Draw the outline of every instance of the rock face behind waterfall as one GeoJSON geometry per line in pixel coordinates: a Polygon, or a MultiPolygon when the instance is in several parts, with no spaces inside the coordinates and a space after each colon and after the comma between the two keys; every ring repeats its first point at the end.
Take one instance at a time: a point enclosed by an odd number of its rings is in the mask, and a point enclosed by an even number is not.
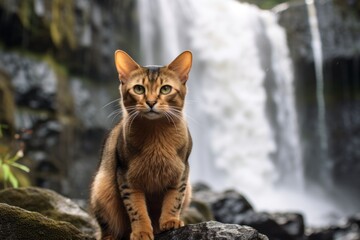
{"type": "Polygon", "coordinates": [[[286,30],[290,52],[294,63],[295,77],[295,85],[300,129],[304,146],[305,171],[308,179],[314,180],[329,189],[333,189],[334,185],[351,195],[349,199],[357,196],[354,205],[358,205],[360,197],[360,181],[358,181],[360,174],[360,143],[358,139],[360,128],[360,111],[358,97],[360,93],[360,40],[360,16],[357,1],[329,1],[315,1],[323,55],[324,92],[327,132],[327,141],[328,147],[326,151],[321,150],[319,144],[319,135],[317,129],[317,91],[312,48],[307,9],[304,2],[300,1],[279,12],[279,22],[286,30]]]}
{"type": "MultiPolygon", "coordinates": [[[[0,115],[0,123],[6,125],[20,136],[26,147],[25,158],[26,164],[31,170],[31,183],[35,185],[49,188],[70,196],[86,198],[91,177],[95,171],[101,146],[102,138],[105,132],[105,128],[96,123],[97,116],[102,114],[97,112],[99,107],[89,104],[90,98],[99,104],[105,104],[96,97],[91,95],[84,85],[76,84],[80,81],[70,77],[60,65],[52,60],[38,58],[18,53],[9,52],[0,50],[0,115]]],[[[102,91],[99,86],[96,91],[102,91]]]]}
{"type": "Polygon", "coordinates": [[[136,34],[136,21],[133,16],[135,1],[130,0],[120,1],[44,1],[0,1],[0,82],[0,124],[8,125],[9,139],[17,132],[26,147],[24,160],[31,170],[30,181],[33,185],[50,188],[68,196],[86,198],[88,194],[90,181],[95,170],[106,129],[114,123],[119,115],[111,115],[111,119],[106,117],[118,107],[116,101],[104,108],[107,103],[119,97],[118,92],[114,87],[118,82],[113,60],[114,50],[120,47],[129,51],[136,46],[136,40],[132,39],[136,34]]]}
{"type": "Polygon", "coordinates": [[[129,50],[136,47],[136,22],[133,18],[136,1],[129,0],[119,1],[87,1],[76,0],[68,2],[44,1],[33,1],[22,3],[15,1],[4,1],[0,2],[0,15],[3,16],[0,20],[1,31],[0,38],[5,47],[25,50],[37,54],[46,55],[50,50],[59,62],[65,65],[73,72],[80,74],[102,79],[102,81],[111,81],[115,73],[112,63],[114,50],[121,46],[127,50],[129,50]]]}

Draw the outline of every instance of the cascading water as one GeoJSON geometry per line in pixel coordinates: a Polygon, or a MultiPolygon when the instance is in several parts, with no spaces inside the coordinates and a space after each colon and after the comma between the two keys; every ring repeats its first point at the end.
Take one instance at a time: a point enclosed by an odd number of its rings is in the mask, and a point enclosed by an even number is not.
{"type": "Polygon", "coordinates": [[[328,148],[327,137],[326,110],[325,106],[324,89],[323,62],[322,46],[316,8],[314,0],[307,0],[305,1],[307,8],[309,25],[311,36],[311,42],[313,54],[315,71],[316,83],[316,95],[318,112],[317,121],[317,126],[319,138],[320,146],[322,154],[320,161],[322,162],[321,166],[325,167],[327,171],[321,171],[321,179],[323,182],[323,184],[329,185],[331,181],[331,177],[327,175],[332,171],[329,170],[331,161],[328,160],[327,150],[328,148]]]}
{"type": "Polygon", "coordinates": [[[203,181],[218,189],[233,187],[246,194],[257,208],[277,210],[301,210],[311,214],[324,203],[313,204],[304,199],[303,186],[304,174],[297,127],[292,80],[292,71],[284,32],[277,23],[275,15],[269,12],[260,10],[254,6],[230,0],[175,0],[171,1],[161,0],[152,1],[150,5],[148,0],[138,0],[142,64],[167,64],[183,50],[189,49],[194,52],[194,62],[188,85],[187,115],[194,142],[193,152],[190,158],[192,182],[203,181]],[[292,194],[281,187],[289,184],[296,193],[292,194]],[[306,210],[306,204],[313,207],[306,210]]]}

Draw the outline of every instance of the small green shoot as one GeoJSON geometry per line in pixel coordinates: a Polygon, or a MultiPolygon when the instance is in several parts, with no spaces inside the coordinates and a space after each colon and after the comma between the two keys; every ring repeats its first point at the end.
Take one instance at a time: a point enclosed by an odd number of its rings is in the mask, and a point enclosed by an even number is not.
{"type": "MultiPolygon", "coordinates": [[[[0,170],[2,173],[2,179],[4,186],[4,188],[7,188],[9,183],[15,188],[19,187],[19,182],[13,171],[14,167],[28,173],[30,170],[28,167],[22,164],[17,162],[19,160],[24,157],[23,150],[18,150],[15,154],[11,154],[9,148],[0,144],[0,170]]],[[[0,124],[0,139],[4,137],[2,129],[6,128],[6,126],[0,124]]]]}

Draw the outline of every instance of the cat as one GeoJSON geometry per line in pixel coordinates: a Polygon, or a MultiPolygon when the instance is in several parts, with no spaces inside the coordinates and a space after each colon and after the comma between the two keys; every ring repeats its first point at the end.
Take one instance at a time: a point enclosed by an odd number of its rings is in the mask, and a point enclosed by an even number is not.
{"type": "Polygon", "coordinates": [[[115,54],[115,63],[120,82],[119,88],[121,99],[120,103],[123,113],[122,119],[110,132],[103,147],[100,164],[91,187],[90,207],[101,229],[101,239],[113,240],[118,239],[145,240],[154,240],[154,234],[184,226],[184,222],[180,218],[181,214],[188,205],[191,197],[191,186],[189,182],[189,165],[188,160],[192,147],[192,141],[183,112],[185,98],[187,89],[186,84],[192,64],[192,53],[188,51],[183,52],[167,66],[140,66],[125,51],[117,50],[115,54]]]}

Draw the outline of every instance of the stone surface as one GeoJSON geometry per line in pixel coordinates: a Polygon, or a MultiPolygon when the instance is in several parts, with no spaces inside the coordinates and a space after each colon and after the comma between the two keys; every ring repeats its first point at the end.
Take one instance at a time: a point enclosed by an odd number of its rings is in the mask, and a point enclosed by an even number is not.
{"type": "Polygon", "coordinates": [[[294,237],[301,238],[303,237],[305,230],[305,225],[303,216],[299,213],[288,213],[284,212],[286,213],[271,213],[268,215],[290,235],[294,237]]]}
{"type": "Polygon", "coordinates": [[[232,223],[243,225],[247,225],[252,227],[256,229],[260,232],[266,235],[271,239],[276,240],[291,240],[300,239],[303,235],[303,228],[301,233],[297,230],[295,234],[289,233],[287,226],[283,224],[279,224],[269,213],[261,212],[249,211],[243,214],[239,214],[235,216],[235,221],[232,223]]]}
{"type": "Polygon", "coordinates": [[[286,212],[282,213],[276,213],[256,212],[247,199],[242,195],[234,190],[230,190],[222,192],[214,192],[208,187],[200,184],[200,186],[196,185],[193,197],[194,200],[208,204],[212,211],[216,221],[232,224],[246,225],[254,228],[266,235],[271,239],[286,240],[302,239],[304,235],[304,221],[302,215],[297,213],[290,213],[286,212]]]}
{"type": "Polygon", "coordinates": [[[94,236],[97,226],[97,225],[93,219],[82,209],[76,204],[69,199],[62,196],[53,191],[45,189],[32,187],[28,188],[8,189],[0,191],[0,203],[4,203],[19,207],[29,211],[40,213],[46,217],[58,221],[65,221],[71,223],[81,231],[85,233],[94,236]]]}
{"type": "Polygon", "coordinates": [[[360,215],[359,213],[341,221],[337,224],[331,226],[321,227],[310,227],[306,229],[306,234],[307,240],[360,240],[360,227],[359,223],[360,215]]]}
{"type": "MultiPolygon", "coordinates": [[[[316,1],[315,0],[320,33],[324,60],[340,57],[351,57],[358,53],[360,48],[360,43],[358,40],[360,37],[360,15],[355,13],[354,8],[345,8],[329,0],[325,0],[323,1],[316,1]]],[[[312,62],[313,57],[311,43],[311,36],[309,27],[307,7],[304,1],[295,1],[288,6],[290,7],[273,8],[279,13],[279,22],[286,30],[290,49],[293,59],[305,59],[312,62]]]]}
{"type": "Polygon", "coordinates": [[[269,240],[266,236],[259,233],[254,229],[250,227],[243,226],[232,224],[225,224],[213,221],[192,225],[188,225],[179,229],[165,232],[156,236],[155,240],[269,240]]]}
{"type": "Polygon", "coordinates": [[[17,240],[21,239],[32,240],[47,239],[60,240],[94,240],[96,239],[83,233],[71,224],[66,222],[50,219],[39,213],[28,211],[21,208],[8,205],[9,204],[0,203],[0,211],[1,215],[0,220],[0,239],[17,240]]]}
{"type": "Polygon", "coordinates": [[[5,17],[0,19],[1,30],[0,35],[1,42],[7,47],[18,48],[42,54],[48,54],[49,51],[73,72],[99,78],[105,81],[111,81],[116,79],[115,70],[113,64],[112,66],[114,50],[121,46],[125,50],[129,50],[137,46],[135,13],[136,9],[136,2],[131,0],[115,1],[93,1],[75,0],[70,2],[44,1],[34,1],[23,3],[16,1],[0,1],[0,15],[5,17]]]}
{"type": "Polygon", "coordinates": [[[49,188],[68,196],[79,198],[87,198],[92,175],[96,171],[103,137],[106,131],[105,125],[109,123],[104,120],[116,103],[101,111],[102,107],[108,102],[109,94],[104,87],[97,87],[90,84],[84,84],[81,80],[69,77],[63,67],[51,57],[32,56],[10,51],[0,50],[0,123],[8,125],[10,129],[20,133],[21,139],[26,147],[25,156],[29,160],[27,165],[31,170],[32,185],[49,188]],[[76,174],[81,171],[82,175],[76,174]]]}
{"type": "Polygon", "coordinates": [[[216,192],[209,190],[201,190],[193,193],[193,198],[204,202],[208,204],[211,208],[213,212],[215,219],[220,222],[229,223],[235,223],[235,219],[237,215],[253,210],[253,208],[244,196],[237,192],[233,190],[229,190],[224,192],[216,192]]]}

